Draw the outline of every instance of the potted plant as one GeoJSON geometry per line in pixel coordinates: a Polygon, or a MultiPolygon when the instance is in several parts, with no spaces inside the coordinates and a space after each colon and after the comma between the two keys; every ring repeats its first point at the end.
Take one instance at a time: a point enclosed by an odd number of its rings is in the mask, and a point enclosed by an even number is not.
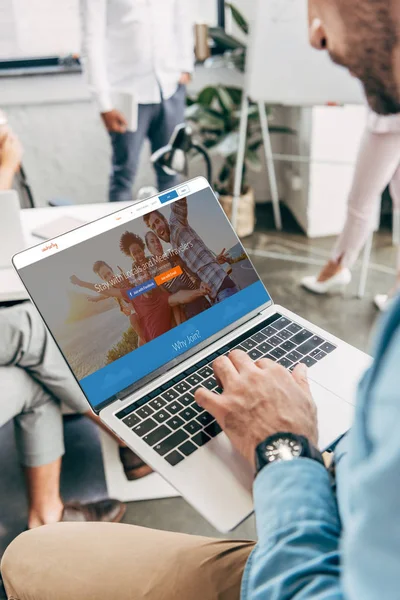
{"type": "MultiPolygon", "coordinates": [[[[231,215],[237,154],[239,145],[239,129],[241,113],[242,89],[219,85],[205,87],[196,97],[188,97],[187,120],[192,123],[195,131],[200,138],[202,143],[208,150],[211,156],[219,156],[222,160],[222,165],[212,183],[219,195],[221,203],[229,218],[231,215]]],[[[253,233],[255,224],[255,204],[254,191],[248,181],[248,171],[259,172],[264,168],[259,155],[259,150],[263,143],[258,107],[256,103],[250,101],[249,106],[244,168],[242,181],[241,198],[239,204],[237,227],[238,234],[242,237],[253,233]]],[[[243,71],[245,67],[246,46],[226,54],[225,59],[225,64],[243,71]]],[[[230,3],[226,5],[231,11],[233,19],[246,35],[249,29],[248,23],[235,6],[230,3]]],[[[270,127],[271,133],[288,133],[293,131],[286,127],[270,127]]]]}

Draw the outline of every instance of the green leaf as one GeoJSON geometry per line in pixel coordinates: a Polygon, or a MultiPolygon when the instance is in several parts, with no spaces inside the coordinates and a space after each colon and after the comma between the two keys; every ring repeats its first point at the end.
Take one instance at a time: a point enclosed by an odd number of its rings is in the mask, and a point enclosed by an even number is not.
{"type": "Polygon", "coordinates": [[[234,108],[234,105],[231,97],[224,87],[220,86],[219,85],[216,91],[217,93],[217,97],[221,106],[222,110],[227,113],[231,113],[234,108]]]}
{"type": "Polygon", "coordinates": [[[246,150],[245,159],[246,165],[247,165],[249,169],[255,172],[261,172],[263,167],[262,163],[257,153],[249,149],[246,150]]]}
{"type": "Polygon", "coordinates": [[[197,101],[197,99],[192,97],[189,95],[187,95],[186,98],[186,105],[189,106],[190,106],[196,103],[197,101]]]}
{"type": "Polygon", "coordinates": [[[224,130],[224,121],[222,118],[218,118],[214,116],[203,113],[198,119],[198,123],[203,129],[212,130],[224,130]]]}
{"type": "Polygon", "coordinates": [[[248,144],[248,149],[252,152],[257,152],[259,149],[263,144],[263,143],[262,139],[260,139],[248,144]]]}
{"type": "Polygon", "coordinates": [[[237,106],[241,106],[243,90],[239,88],[231,87],[226,87],[225,85],[225,89],[228,94],[229,94],[231,98],[233,103],[237,106]]]}
{"type": "Polygon", "coordinates": [[[243,73],[245,72],[246,67],[247,53],[247,49],[245,48],[238,48],[231,53],[229,59],[231,64],[238,70],[243,73]]]}
{"type": "Polygon", "coordinates": [[[234,154],[236,155],[238,151],[239,140],[239,136],[238,132],[232,132],[222,138],[213,148],[214,152],[219,154],[224,157],[228,157],[234,154]]]}
{"type": "Polygon", "coordinates": [[[225,162],[220,172],[219,177],[220,180],[222,184],[223,183],[227,181],[231,175],[232,171],[232,167],[226,162],[225,162]]]}
{"type": "Polygon", "coordinates": [[[204,139],[202,143],[206,148],[211,150],[218,142],[211,138],[207,139],[204,139]]]}
{"type": "MultiPolygon", "coordinates": [[[[259,112],[258,114],[258,109],[257,105],[250,105],[248,111],[248,115],[249,119],[252,118],[258,118],[259,112]]],[[[241,110],[239,109],[240,110],[236,110],[232,113],[234,117],[240,119],[241,115],[241,110]]]]}
{"type": "Polygon", "coordinates": [[[197,103],[196,103],[186,107],[185,114],[186,119],[191,120],[196,120],[196,119],[200,114],[203,110],[201,106],[197,103]]]}
{"type": "Polygon", "coordinates": [[[217,90],[216,88],[212,86],[208,86],[202,90],[198,96],[197,101],[200,105],[208,107],[211,106],[212,103],[217,94],[217,90]]]}
{"type": "Polygon", "coordinates": [[[223,130],[225,127],[225,117],[223,112],[204,107],[200,104],[196,104],[186,108],[185,115],[188,120],[200,125],[203,133],[209,129],[214,129],[217,127],[223,130]]]}
{"type": "Polygon", "coordinates": [[[245,34],[249,34],[249,26],[248,22],[242,14],[233,3],[228,2],[224,5],[231,10],[232,16],[234,20],[238,26],[245,34]]]}
{"type": "Polygon", "coordinates": [[[225,116],[223,112],[219,109],[218,110],[211,108],[207,108],[203,107],[203,110],[205,114],[208,114],[217,118],[224,119],[225,121],[225,116]]]}

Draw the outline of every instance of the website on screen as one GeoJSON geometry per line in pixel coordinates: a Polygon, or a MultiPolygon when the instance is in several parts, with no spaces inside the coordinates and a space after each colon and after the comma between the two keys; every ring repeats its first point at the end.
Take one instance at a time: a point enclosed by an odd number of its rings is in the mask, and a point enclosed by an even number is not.
{"type": "Polygon", "coordinates": [[[20,274],[70,366],[92,405],[96,406],[244,316],[269,300],[267,293],[211,190],[207,188],[157,209],[21,269],[20,274]]]}

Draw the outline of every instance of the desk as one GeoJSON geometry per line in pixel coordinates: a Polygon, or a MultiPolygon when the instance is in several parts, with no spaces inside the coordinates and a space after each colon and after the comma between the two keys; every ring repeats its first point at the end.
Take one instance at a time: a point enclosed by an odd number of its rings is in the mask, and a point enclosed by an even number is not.
{"type": "MultiPolygon", "coordinates": [[[[106,482],[109,496],[118,498],[124,501],[132,501],[171,497],[178,495],[174,489],[157,474],[152,474],[140,480],[128,482],[123,472],[121,463],[118,456],[118,445],[101,429],[100,436],[106,482]]],[[[63,216],[73,217],[82,221],[89,222],[107,215],[129,206],[132,202],[112,204],[109,203],[28,209],[21,210],[21,218],[27,244],[27,248],[42,242],[40,238],[34,236],[30,233],[41,225],[49,223],[63,216]]],[[[0,302],[9,302],[29,299],[28,295],[11,265],[8,269],[0,269],[0,302]]]]}
{"type": "MultiPolygon", "coordinates": [[[[41,238],[33,236],[31,232],[41,225],[49,223],[63,216],[69,216],[85,222],[89,222],[131,205],[131,202],[113,204],[108,203],[55,207],[28,209],[21,210],[21,217],[27,248],[43,242],[41,238]]],[[[28,299],[28,295],[19,278],[10,263],[10,268],[0,269],[0,302],[12,302],[28,299]]]]}

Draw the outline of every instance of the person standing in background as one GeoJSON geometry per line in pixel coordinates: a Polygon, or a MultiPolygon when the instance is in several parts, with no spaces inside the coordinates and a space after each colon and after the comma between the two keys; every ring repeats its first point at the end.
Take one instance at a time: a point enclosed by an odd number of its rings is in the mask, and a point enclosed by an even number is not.
{"type": "MultiPolygon", "coordinates": [[[[194,41],[189,0],[81,0],[82,34],[82,54],[89,87],[98,107],[105,126],[110,135],[112,147],[112,169],[110,178],[109,201],[128,201],[132,199],[132,190],[144,141],[149,138],[152,153],[167,144],[176,126],[184,121],[186,85],[190,80],[194,65],[194,41]],[[137,110],[137,123],[134,116],[137,110]],[[125,111],[120,110],[123,103],[125,111]]],[[[156,165],[157,184],[160,191],[178,184],[176,177],[167,175],[156,165]]]]}
{"type": "MultiPolygon", "coordinates": [[[[398,218],[400,207],[400,114],[383,116],[370,111],[358,155],[351,189],[348,200],[347,218],[343,229],[332,251],[331,257],[318,276],[305,276],[300,283],[305,289],[321,295],[342,289],[351,282],[351,270],[376,223],[378,204],[385,189],[389,184],[393,205],[393,218],[398,218]]],[[[389,294],[376,295],[374,301],[378,309],[385,310],[400,287],[400,245],[397,250],[397,280],[389,294]]]]}

